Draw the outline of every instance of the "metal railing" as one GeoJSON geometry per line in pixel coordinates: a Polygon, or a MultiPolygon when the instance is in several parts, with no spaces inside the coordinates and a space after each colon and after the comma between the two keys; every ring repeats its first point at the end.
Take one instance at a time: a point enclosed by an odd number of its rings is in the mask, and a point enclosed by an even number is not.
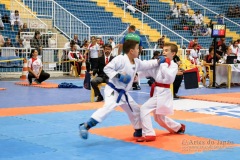
{"type": "Polygon", "coordinates": [[[59,4],[53,0],[22,0],[24,5],[28,5],[28,6],[32,11],[36,12],[37,17],[43,18],[47,18],[52,19],[53,23],[53,27],[57,28],[60,32],[61,32],[69,39],[73,39],[73,37],[76,33],[78,35],[79,39],[85,39],[90,40],[90,27],[78,18],[68,11],[63,7],[59,4]]]}
{"type": "MultiPolygon", "coordinates": [[[[189,40],[188,40],[172,30],[163,24],[159,22],[153,18],[141,11],[136,8],[133,8],[139,13],[137,14],[141,14],[141,26],[140,30],[143,29],[144,24],[153,23],[154,23],[155,28],[160,28],[160,35],[166,35],[168,31],[169,32],[170,32],[175,35],[176,35],[176,38],[182,39],[180,40],[181,42],[181,46],[183,46],[184,45],[184,40],[185,42],[185,43],[189,43],[189,40]]],[[[124,7],[124,13],[123,17],[127,16],[126,15],[126,12],[127,6],[131,5],[126,2],[122,0],[120,1],[123,3],[124,7]]]]}
{"type": "Polygon", "coordinates": [[[218,13],[200,4],[192,0],[188,0],[188,3],[191,2],[196,5],[197,5],[200,10],[202,8],[204,11],[203,17],[205,18],[207,13],[215,14],[215,16],[220,15],[218,14],[222,14],[225,22],[226,22],[226,21],[231,23],[237,27],[240,27],[240,24],[237,23],[224,16],[222,13],[218,13]]]}
{"type": "Polygon", "coordinates": [[[47,24],[45,23],[40,19],[30,10],[24,5],[20,2],[17,0],[11,0],[11,12],[15,12],[13,11],[18,10],[20,14],[21,21],[24,23],[27,23],[29,29],[36,29],[41,30],[46,32],[48,28],[47,24]]]}
{"type": "MultiPolygon", "coordinates": [[[[68,61],[68,53],[69,49],[65,48],[43,48],[42,56],[43,68],[44,70],[53,72],[57,72],[61,74],[68,74],[71,70],[71,65],[68,61]]],[[[29,59],[31,51],[34,48],[17,48],[13,47],[7,48],[2,47],[1,49],[0,66],[0,71],[2,74],[11,74],[11,72],[18,72],[18,73],[22,72],[22,68],[23,64],[21,60],[21,62],[13,63],[8,63],[8,64],[1,62],[1,60],[12,59],[10,58],[19,59],[24,58],[29,59]],[[17,64],[17,66],[12,66],[13,64],[17,64]],[[4,58],[1,57],[6,57],[4,58]]],[[[143,51],[139,58],[143,60],[150,60],[153,56],[154,51],[162,51],[162,49],[143,49],[143,51]]],[[[181,57],[183,65],[184,63],[185,65],[187,58],[187,50],[183,49],[179,49],[178,55],[181,57]]],[[[207,53],[207,49],[203,49],[199,51],[202,53],[199,57],[201,60],[207,53]]],[[[85,49],[80,48],[79,50],[83,55],[85,51],[85,49]]]]}

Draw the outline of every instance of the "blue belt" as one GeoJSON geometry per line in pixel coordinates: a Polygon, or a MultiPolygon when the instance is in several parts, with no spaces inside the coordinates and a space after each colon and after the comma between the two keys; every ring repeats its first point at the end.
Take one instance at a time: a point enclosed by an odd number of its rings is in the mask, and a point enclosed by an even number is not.
{"type": "Polygon", "coordinates": [[[116,88],[115,85],[110,82],[106,83],[113,89],[119,93],[119,95],[116,102],[117,102],[118,104],[121,99],[122,95],[125,95],[126,100],[131,111],[133,112],[133,111],[129,103],[128,98],[128,97],[125,90],[116,88]]]}

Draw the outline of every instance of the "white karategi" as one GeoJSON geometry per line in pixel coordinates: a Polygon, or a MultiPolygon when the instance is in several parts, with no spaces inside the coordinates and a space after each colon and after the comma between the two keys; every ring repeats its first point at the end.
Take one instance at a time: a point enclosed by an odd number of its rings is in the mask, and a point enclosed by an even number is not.
{"type": "MultiPolygon", "coordinates": [[[[181,128],[181,124],[177,122],[176,122],[170,118],[166,117],[166,115],[171,115],[174,113],[173,106],[173,96],[170,88],[165,88],[157,86],[154,88],[154,92],[153,95],[148,101],[144,103],[140,109],[140,113],[142,124],[142,130],[143,136],[154,136],[156,135],[154,130],[152,126],[151,118],[151,114],[149,113],[153,112],[154,118],[157,123],[172,133],[176,132],[181,128]]],[[[149,70],[145,70],[144,72],[140,72],[139,74],[142,78],[142,76],[147,77],[152,77],[154,78],[156,82],[163,84],[171,84],[174,82],[176,75],[178,71],[178,65],[172,60],[170,65],[169,67],[167,63],[162,63],[159,67],[149,70]]]]}
{"type": "Polygon", "coordinates": [[[104,91],[105,101],[105,102],[102,108],[98,109],[91,117],[96,120],[96,121],[101,122],[118,106],[119,106],[127,113],[130,120],[135,130],[136,129],[140,129],[141,127],[140,116],[140,109],[139,105],[135,102],[128,92],[131,88],[132,90],[132,85],[134,77],[138,71],[150,69],[159,66],[157,60],[141,61],[140,59],[136,58],[134,59],[135,63],[136,64],[131,64],[129,59],[127,55],[123,55],[119,55],[116,57],[110,62],[105,66],[104,71],[107,75],[109,78],[109,82],[115,85],[116,88],[125,90],[128,98],[129,103],[133,111],[132,112],[126,100],[125,95],[122,96],[120,101],[119,102],[119,103],[116,102],[119,95],[120,94],[108,85],[107,84],[104,91]],[[119,81],[119,79],[115,77],[118,73],[125,73],[131,76],[131,81],[127,84],[125,84],[119,81]]]}
{"type": "Polygon", "coordinates": [[[189,58],[192,64],[199,65],[200,64],[199,57],[201,54],[202,53],[198,50],[191,49],[190,53],[189,58]]]}

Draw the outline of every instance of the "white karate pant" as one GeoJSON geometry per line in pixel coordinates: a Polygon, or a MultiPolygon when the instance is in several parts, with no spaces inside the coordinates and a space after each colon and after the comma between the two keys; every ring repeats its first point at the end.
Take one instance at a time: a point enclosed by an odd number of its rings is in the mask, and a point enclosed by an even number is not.
{"type": "Polygon", "coordinates": [[[142,128],[143,136],[156,136],[156,134],[153,128],[151,118],[151,114],[149,113],[153,112],[154,118],[155,121],[161,126],[166,129],[171,133],[175,133],[176,132],[181,128],[181,124],[168,117],[164,115],[158,114],[156,114],[157,98],[158,97],[151,97],[148,101],[143,104],[140,110],[140,115],[142,123],[142,128]]]}
{"type": "Polygon", "coordinates": [[[120,106],[127,114],[134,128],[135,129],[139,129],[141,128],[140,109],[139,105],[133,100],[131,96],[127,93],[128,97],[129,103],[133,111],[131,111],[129,107],[127,102],[125,101],[125,97],[123,94],[122,98],[119,103],[116,103],[116,100],[118,96],[118,92],[114,91],[108,86],[105,86],[110,89],[108,89],[104,91],[105,102],[102,108],[99,109],[93,113],[92,118],[99,122],[101,122],[118,106],[120,106]],[[114,92],[114,95],[111,95],[112,92],[114,92]]]}

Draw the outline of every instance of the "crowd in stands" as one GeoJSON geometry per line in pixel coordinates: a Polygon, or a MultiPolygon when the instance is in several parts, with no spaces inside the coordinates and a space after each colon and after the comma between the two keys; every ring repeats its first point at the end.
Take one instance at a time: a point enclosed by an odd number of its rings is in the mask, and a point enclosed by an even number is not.
{"type": "Polygon", "coordinates": [[[236,6],[230,5],[229,7],[226,14],[227,17],[240,17],[240,6],[239,8],[240,3],[239,5],[234,5],[236,6]]]}
{"type": "Polygon", "coordinates": [[[150,5],[148,4],[147,0],[136,0],[135,4],[133,1],[134,0],[125,0],[125,2],[126,2],[130,5],[126,7],[128,8],[128,9],[135,13],[135,9],[130,6],[133,6],[139,10],[147,14],[148,13],[150,9],[150,5]]]}

